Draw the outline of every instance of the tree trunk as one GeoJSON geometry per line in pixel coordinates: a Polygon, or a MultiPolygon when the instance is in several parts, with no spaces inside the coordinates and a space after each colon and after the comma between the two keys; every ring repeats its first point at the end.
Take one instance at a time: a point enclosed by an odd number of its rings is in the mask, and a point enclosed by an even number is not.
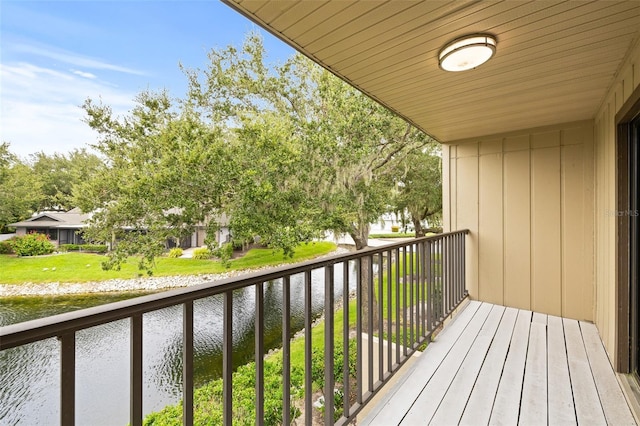
{"type": "MultiPolygon", "coordinates": [[[[371,291],[372,297],[372,312],[369,312],[369,299],[370,289],[369,284],[374,282],[370,274],[371,269],[370,265],[371,259],[367,257],[361,259],[361,264],[360,276],[362,293],[361,297],[362,315],[362,323],[363,331],[368,333],[370,321],[373,325],[374,331],[378,330],[378,307],[375,292],[371,291]]],[[[350,234],[355,243],[356,250],[362,250],[368,247],[369,224],[362,225],[362,223],[359,228],[350,234]]]]}
{"type": "Polygon", "coordinates": [[[426,235],[426,231],[422,226],[421,221],[416,218],[412,216],[412,221],[414,225],[415,232],[415,236],[416,238],[425,236],[426,235]]]}

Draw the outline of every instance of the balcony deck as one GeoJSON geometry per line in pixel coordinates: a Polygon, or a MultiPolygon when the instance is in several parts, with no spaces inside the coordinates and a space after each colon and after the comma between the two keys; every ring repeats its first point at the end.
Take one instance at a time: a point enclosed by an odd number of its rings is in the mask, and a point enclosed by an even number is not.
{"type": "Polygon", "coordinates": [[[444,329],[418,358],[388,391],[358,424],[363,425],[431,424],[438,425],[462,424],[469,425],[492,424],[600,424],[619,425],[636,424],[605,351],[595,326],[591,323],[567,319],[475,301],[471,301],[444,329]]]}

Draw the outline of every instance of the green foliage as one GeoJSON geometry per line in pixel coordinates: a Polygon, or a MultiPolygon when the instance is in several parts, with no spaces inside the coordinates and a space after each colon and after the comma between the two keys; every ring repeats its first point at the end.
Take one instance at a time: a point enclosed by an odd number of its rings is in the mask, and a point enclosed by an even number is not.
{"type": "Polygon", "coordinates": [[[20,256],[36,256],[50,254],[55,250],[55,246],[50,241],[47,235],[36,233],[33,233],[21,236],[16,236],[11,242],[14,253],[20,256]]]}
{"type": "Polygon", "coordinates": [[[177,248],[173,248],[169,251],[168,256],[170,258],[179,258],[183,255],[183,251],[182,248],[176,247],[177,248]]]}
{"type": "Polygon", "coordinates": [[[212,256],[212,252],[208,248],[200,247],[202,248],[198,248],[194,249],[192,258],[202,260],[210,259],[212,256]]]}
{"type": "Polygon", "coordinates": [[[98,253],[102,254],[107,253],[108,249],[109,248],[105,245],[93,244],[81,244],[83,245],[79,245],[79,250],[82,251],[92,253],[98,253]]]}
{"type": "Polygon", "coordinates": [[[84,252],[95,253],[105,253],[109,250],[106,245],[89,244],[61,244],[58,248],[59,251],[64,252],[80,251],[84,252]]]}
{"type": "Polygon", "coordinates": [[[219,259],[222,265],[229,269],[231,264],[230,262],[233,252],[233,247],[232,243],[224,243],[212,251],[212,255],[219,259]]]}
{"type": "Polygon", "coordinates": [[[31,216],[36,210],[39,202],[41,185],[29,165],[23,162],[10,152],[9,145],[7,142],[0,144],[0,232],[7,231],[7,224],[23,220],[31,216]]]}
{"type": "MultiPolygon", "coordinates": [[[[233,425],[255,425],[255,363],[252,362],[239,367],[233,374],[233,425]]],[[[264,416],[263,421],[265,425],[282,425],[283,393],[282,389],[283,377],[282,363],[280,359],[265,360],[264,367],[265,393],[264,416]]],[[[194,424],[203,425],[217,425],[222,424],[222,402],[223,386],[222,379],[217,379],[194,391],[194,424]]],[[[159,412],[149,414],[144,420],[144,426],[159,425],[181,425],[182,405],[180,404],[166,407],[159,412]]],[[[303,375],[298,367],[292,367],[291,398],[301,398],[304,387],[303,375]]],[[[290,414],[293,419],[301,414],[299,409],[292,404],[290,414]]]]}
{"type": "Polygon", "coordinates": [[[12,254],[14,253],[11,240],[6,240],[4,241],[0,241],[0,254],[12,254]]]}
{"type": "Polygon", "coordinates": [[[411,152],[397,169],[398,174],[395,178],[397,190],[392,199],[393,209],[400,217],[404,228],[410,221],[414,226],[416,237],[425,236],[427,230],[423,225],[426,220],[431,227],[441,224],[442,210],[442,189],[441,152],[438,143],[432,142],[422,149],[411,152]]]}
{"type": "Polygon", "coordinates": [[[40,191],[37,211],[53,210],[68,211],[75,207],[73,196],[74,186],[89,179],[103,168],[104,164],[100,158],[83,148],[74,150],[67,154],[58,154],[48,155],[43,152],[30,155],[31,168],[40,184],[40,191]]]}
{"type": "Polygon", "coordinates": [[[86,232],[88,238],[98,241],[119,241],[104,267],[115,268],[131,255],[141,255],[141,267],[150,270],[154,258],[162,254],[164,240],[189,235],[197,224],[207,223],[207,244],[211,246],[222,218],[237,242],[248,241],[259,235],[261,244],[291,256],[295,247],[319,237],[327,230],[352,235],[359,250],[367,245],[369,225],[385,212],[396,188],[398,171],[410,153],[421,149],[431,141],[426,135],[366,96],[301,55],[293,56],[283,64],[275,65],[265,62],[266,53],[260,36],[251,34],[240,48],[231,46],[209,52],[209,62],[203,70],[185,70],[190,87],[184,98],[172,99],[165,93],[142,92],[137,98],[135,108],[123,118],[116,117],[108,106],[87,100],[84,105],[87,123],[101,135],[95,147],[106,159],[106,168],[75,188],[77,205],[84,211],[96,211],[86,232]]]}

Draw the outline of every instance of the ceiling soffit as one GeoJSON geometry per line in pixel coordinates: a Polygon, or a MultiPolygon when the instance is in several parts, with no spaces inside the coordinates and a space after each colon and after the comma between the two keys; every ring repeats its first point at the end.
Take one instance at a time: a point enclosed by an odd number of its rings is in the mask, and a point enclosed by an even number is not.
{"type": "Polygon", "coordinates": [[[623,59],[640,34],[640,1],[568,2],[546,1],[515,2],[447,1],[237,1],[225,0],[226,3],[337,75],[443,142],[593,118],[613,81],[623,59]],[[437,57],[439,50],[450,41],[467,33],[489,33],[498,37],[497,53],[490,61],[474,70],[454,74],[439,69],[437,57]]]}

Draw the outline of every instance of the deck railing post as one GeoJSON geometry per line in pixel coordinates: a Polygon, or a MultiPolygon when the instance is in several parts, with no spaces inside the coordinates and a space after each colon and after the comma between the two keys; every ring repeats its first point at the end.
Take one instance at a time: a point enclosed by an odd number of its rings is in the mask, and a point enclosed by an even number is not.
{"type": "Polygon", "coordinates": [[[305,298],[305,373],[305,424],[311,424],[313,418],[312,395],[313,378],[310,373],[312,370],[312,335],[311,331],[312,323],[312,304],[311,271],[307,270],[304,274],[305,298]]]}
{"type": "Polygon", "coordinates": [[[425,250],[427,258],[427,268],[426,266],[427,276],[426,280],[427,282],[427,332],[430,333],[433,329],[433,306],[433,282],[432,259],[432,245],[428,240],[425,244],[426,246],[425,250]]]}
{"type": "Polygon", "coordinates": [[[350,306],[349,295],[349,286],[350,282],[349,277],[349,262],[343,262],[343,327],[342,333],[343,343],[343,408],[343,416],[349,417],[350,413],[349,397],[350,397],[350,367],[349,362],[350,358],[349,347],[349,330],[350,326],[349,321],[350,306]]]}
{"type": "Polygon", "coordinates": [[[225,426],[232,426],[233,418],[233,406],[232,395],[233,377],[232,378],[233,367],[233,291],[229,290],[224,293],[223,306],[223,369],[222,373],[223,385],[223,422],[225,426]]]}
{"type": "Polygon", "coordinates": [[[334,422],[334,356],[334,268],[332,264],[325,267],[325,304],[324,308],[325,314],[324,347],[325,364],[324,375],[324,380],[325,384],[324,389],[324,423],[331,426],[334,422]]]}
{"type": "Polygon", "coordinates": [[[363,371],[364,367],[362,362],[363,354],[363,344],[362,340],[363,328],[363,296],[362,273],[362,258],[357,258],[356,261],[356,340],[356,364],[357,368],[356,375],[356,398],[359,405],[363,403],[364,386],[363,381],[363,371]]]}
{"type": "Polygon", "coordinates": [[[76,358],[75,351],[75,332],[73,331],[59,336],[60,343],[61,363],[61,418],[61,425],[66,426],[73,426],[75,423],[75,362],[76,358]]]}
{"type": "Polygon", "coordinates": [[[183,309],[183,405],[183,425],[188,426],[193,426],[193,387],[194,383],[193,376],[194,342],[193,328],[194,320],[193,301],[184,302],[183,309]]]}
{"type": "Polygon", "coordinates": [[[290,276],[284,276],[282,282],[283,289],[282,310],[282,343],[283,377],[283,425],[290,425],[291,419],[290,383],[291,375],[290,364],[291,358],[290,353],[291,325],[290,287],[290,276]]]}
{"type": "Polygon", "coordinates": [[[143,402],[143,328],[143,316],[140,314],[131,317],[131,363],[130,372],[131,376],[130,383],[130,424],[133,426],[141,426],[143,414],[142,406],[143,402]]]}
{"type": "Polygon", "coordinates": [[[255,343],[254,354],[256,369],[256,380],[255,384],[256,400],[256,407],[255,416],[256,424],[260,424],[264,418],[264,283],[261,282],[255,285],[255,343]]]}

